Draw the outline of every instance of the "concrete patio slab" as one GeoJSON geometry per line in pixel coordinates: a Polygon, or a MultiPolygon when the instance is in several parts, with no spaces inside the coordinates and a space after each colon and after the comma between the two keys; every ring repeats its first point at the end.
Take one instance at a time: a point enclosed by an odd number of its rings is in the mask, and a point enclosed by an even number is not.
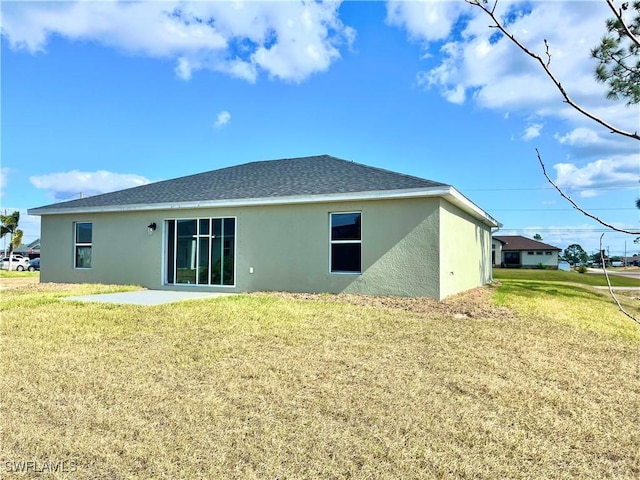
{"type": "Polygon", "coordinates": [[[148,306],[160,305],[165,304],[188,300],[201,299],[210,299],[224,296],[235,295],[229,293],[207,292],[171,291],[157,290],[141,290],[139,291],[125,292],[79,296],[62,297],[61,299],[70,301],[91,302],[119,304],[126,304],[148,306]]]}

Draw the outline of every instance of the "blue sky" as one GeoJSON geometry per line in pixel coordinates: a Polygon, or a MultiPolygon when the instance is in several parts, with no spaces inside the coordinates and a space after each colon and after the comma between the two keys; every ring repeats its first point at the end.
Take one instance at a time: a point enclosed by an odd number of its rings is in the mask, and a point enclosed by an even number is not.
{"type": "MultiPolygon", "coordinates": [[[[590,253],[597,250],[602,227],[571,208],[544,179],[535,153],[538,148],[552,178],[580,205],[618,228],[639,229],[640,217],[634,201],[639,197],[640,157],[638,142],[617,136],[570,110],[537,65],[488,27],[490,18],[461,1],[304,3],[292,2],[3,2],[1,52],[1,209],[19,210],[26,243],[39,237],[39,218],[26,215],[28,208],[253,161],[324,154],[451,184],[503,224],[501,235],[542,235],[545,242],[563,248],[578,242],[590,253]]],[[[550,43],[553,70],[573,98],[621,128],[634,131],[640,127],[640,109],[605,99],[605,88],[594,81],[589,51],[604,32],[604,20],[611,15],[604,1],[501,2],[497,10],[509,18],[511,29],[534,51],[544,52],[543,38],[550,43]]],[[[615,255],[640,253],[633,236],[608,232],[602,242],[615,255]]]]}

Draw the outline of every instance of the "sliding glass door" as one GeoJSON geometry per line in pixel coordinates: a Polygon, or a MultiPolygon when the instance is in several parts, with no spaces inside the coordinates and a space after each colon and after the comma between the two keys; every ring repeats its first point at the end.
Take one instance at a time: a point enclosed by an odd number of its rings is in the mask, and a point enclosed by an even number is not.
{"type": "Polygon", "coordinates": [[[203,218],[199,219],[166,220],[166,284],[188,284],[218,286],[235,286],[235,242],[236,218],[203,218]]]}

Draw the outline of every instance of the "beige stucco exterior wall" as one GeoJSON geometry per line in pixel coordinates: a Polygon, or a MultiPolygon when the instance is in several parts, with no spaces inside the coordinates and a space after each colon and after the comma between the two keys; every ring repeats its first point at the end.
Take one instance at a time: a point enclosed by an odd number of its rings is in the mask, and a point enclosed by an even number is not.
{"type": "Polygon", "coordinates": [[[234,292],[270,290],[337,293],[341,292],[439,297],[438,281],[439,277],[439,198],[413,199],[249,207],[60,215],[42,216],[42,261],[41,282],[86,282],[141,285],[153,289],[193,289],[234,292]],[[164,220],[178,218],[202,218],[236,216],[236,285],[232,287],[198,287],[194,285],[164,285],[163,278],[165,255],[164,220]],[[333,274],[329,272],[329,212],[362,211],[362,274],[333,274]],[[93,223],[92,269],[73,269],[73,223],[84,221],[93,223]],[[158,225],[158,230],[149,236],[147,225],[153,221],[158,225]]]}
{"type": "Polygon", "coordinates": [[[409,200],[353,202],[326,204],[257,207],[244,214],[238,228],[238,270],[244,281],[238,286],[246,291],[277,290],[312,292],[389,294],[413,296],[432,296],[436,295],[438,226],[437,219],[437,200],[413,199],[409,200]],[[329,212],[362,211],[362,275],[329,273],[329,212]],[[250,267],[254,267],[254,274],[248,274],[250,267]]]}
{"type": "Polygon", "coordinates": [[[441,204],[440,213],[440,285],[439,298],[443,298],[475,287],[487,284],[491,278],[491,229],[453,205],[444,200],[440,200],[441,204]]]}
{"type": "Polygon", "coordinates": [[[158,218],[156,212],[124,212],[68,215],[43,215],[41,221],[41,282],[48,282],[127,284],[135,284],[156,289],[161,281],[161,263],[163,242],[160,223],[157,231],[152,235],[148,234],[147,225],[158,218]],[[74,269],[74,226],[75,222],[93,222],[92,269],[74,269]]]}
{"type": "Polygon", "coordinates": [[[406,199],[354,201],[329,203],[225,208],[82,214],[46,215],[42,217],[41,254],[42,259],[41,282],[135,284],[154,289],[182,289],[231,292],[270,291],[358,293],[385,295],[420,296],[440,298],[488,283],[491,273],[491,242],[490,229],[440,197],[406,199]],[[165,258],[165,219],[236,217],[236,284],[232,287],[218,287],[164,284],[165,258]],[[362,211],[362,274],[330,274],[329,213],[362,211]],[[93,222],[92,269],[74,269],[73,222],[93,222]],[[159,228],[150,236],[146,226],[154,221],[159,228]]]}

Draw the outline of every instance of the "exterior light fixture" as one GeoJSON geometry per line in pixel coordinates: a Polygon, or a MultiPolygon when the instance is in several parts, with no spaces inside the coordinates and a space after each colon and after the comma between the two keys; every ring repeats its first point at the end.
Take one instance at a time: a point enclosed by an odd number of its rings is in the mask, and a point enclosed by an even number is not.
{"type": "Polygon", "coordinates": [[[152,222],[147,226],[149,235],[154,234],[152,233],[156,230],[157,226],[155,222],[152,222]]]}

